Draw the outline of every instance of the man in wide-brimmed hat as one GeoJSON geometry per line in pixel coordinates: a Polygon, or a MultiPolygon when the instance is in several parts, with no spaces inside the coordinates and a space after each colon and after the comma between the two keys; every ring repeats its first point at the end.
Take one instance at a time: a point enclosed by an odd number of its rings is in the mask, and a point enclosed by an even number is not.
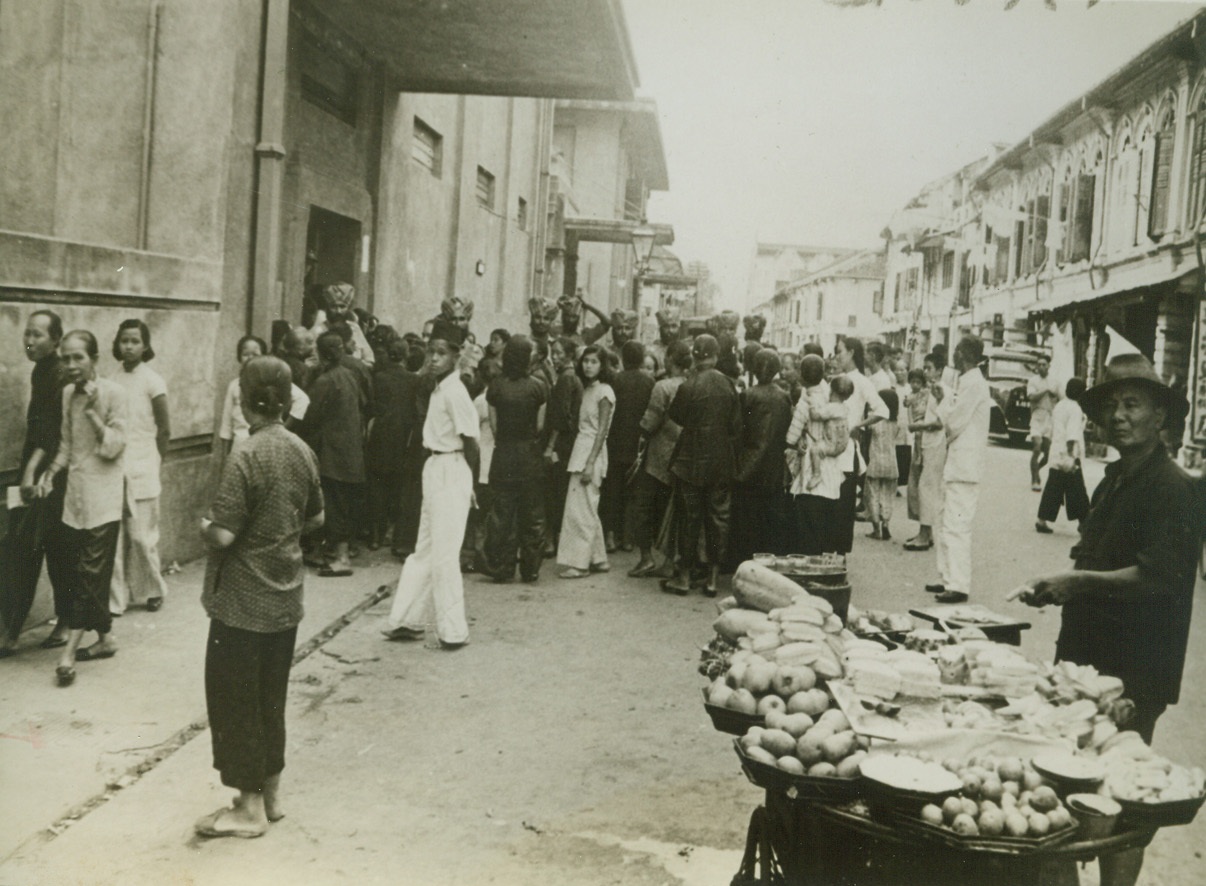
{"type": "MultiPolygon", "coordinates": [[[[1110,360],[1103,380],[1084,394],[1081,406],[1121,457],[1107,467],[1104,480],[1095,491],[1080,542],[1073,549],[1074,569],[1030,581],[1021,599],[1033,606],[1062,605],[1061,628],[1056,650],[1057,659],[1095,666],[1101,673],[1122,679],[1125,696],[1135,703],[1134,717],[1128,725],[1150,743],[1157,720],[1169,704],[1178,702],[1188,640],[1196,571],[1204,520],[1194,481],[1170,459],[1161,434],[1167,425],[1179,426],[1189,407],[1183,396],[1166,385],[1143,355],[1129,353],[1110,360]]],[[[1103,859],[1103,882],[1134,882],[1142,863],[1142,849],[1103,859]]]]}

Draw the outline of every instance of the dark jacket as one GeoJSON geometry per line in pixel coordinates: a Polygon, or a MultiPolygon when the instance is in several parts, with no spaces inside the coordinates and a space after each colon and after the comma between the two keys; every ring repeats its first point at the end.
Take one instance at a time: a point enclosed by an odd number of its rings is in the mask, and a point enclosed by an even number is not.
{"type": "Polygon", "coordinates": [[[375,374],[374,383],[373,421],[366,452],[368,473],[375,476],[396,476],[402,473],[404,456],[412,449],[417,437],[421,448],[422,419],[419,407],[420,375],[405,369],[402,365],[390,362],[375,374]]]}
{"type": "Polygon", "coordinates": [[[709,486],[730,483],[735,476],[741,433],[740,402],[733,381],[715,369],[708,369],[694,375],[680,386],[667,414],[682,428],[671,462],[671,473],[680,480],[698,486],[709,486]]]}
{"type": "Polygon", "coordinates": [[[1095,491],[1080,542],[1071,550],[1077,570],[1111,571],[1136,566],[1158,592],[1140,599],[1074,597],[1064,605],[1056,653],[1057,659],[1092,665],[1102,673],[1122,679],[1126,697],[1158,703],[1175,703],[1178,699],[1187,647],[1195,580],[1203,528],[1202,504],[1194,482],[1159,448],[1128,471],[1122,461],[1107,465],[1105,478],[1095,491]]]}
{"type": "Polygon", "coordinates": [[[341,363],[325,369],[315,380],[310,391],[311,402],[302,424],[301,435],[318,455],[320,476],[347,483],[362,483],[365,479],[365,459],[363,429],[367,405],[363,386],[352,368],[341,363]]]}
{"type": "Polygon", "coordinates": [[[629,465],[636,461],[641,419],[648,405],[655,382],[644,370],[623,370],[615,376],[612,382],[616,400],[607,440],[609,465],[629,465]]]}
{"type": "Polygon", "coordinates": [[[546,434],[556,431],[558,435],[555,450],[562,468],[567,464],[577,435],[579,414],[583,393],[583,386],[575,371],[571,368],[567,368],[557,378],[551,394],[546,412],[545,430],[546,434]]]}
{"type": "Polygon", "coordinates": [[[786,437],[792,416],[790,397],[774,383],[751,387],[741,394],[742,416],[742,443],[738,458],[736,481],[747,486],[784,487],[786,437]]]}

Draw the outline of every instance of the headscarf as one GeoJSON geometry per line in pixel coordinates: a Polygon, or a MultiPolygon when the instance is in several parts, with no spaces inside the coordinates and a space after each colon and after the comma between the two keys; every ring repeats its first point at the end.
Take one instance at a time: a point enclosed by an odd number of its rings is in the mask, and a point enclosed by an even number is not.
{"type": "Polygon", "coordinates": [[[347,313],[355,300],[355,287],[351,284],[344,282],[327,285],[323,290],[324,307],[329,316],[333,313],[342,314],[347,313]]]}

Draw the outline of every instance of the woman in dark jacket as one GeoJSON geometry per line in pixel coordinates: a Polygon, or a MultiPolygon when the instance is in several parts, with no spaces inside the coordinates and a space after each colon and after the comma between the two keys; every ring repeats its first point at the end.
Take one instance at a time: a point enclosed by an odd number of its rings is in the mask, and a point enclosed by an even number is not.
{"type": "Polygon", "coordinates": [[[763,349],[754,356],[752,368],[756,384],[741,394],[742,422],[742,440],[733,488],[733,519],[726,566],[731,570],[758,551],[787,555],[792,533],[793,515],[785,488],[785,443],[792,416],[791,398],[774,382],[782,366],[776,351],[763,349]]]}
{"type": "Polygon", "coordinates": [[[549,392],[545,383],[531,375],[533,344],[526,336],[514,336],[505,344],[502,356],[502,375],[491,382],[486,397],[494,440],[494,449],[488,479],[492,501],[486,532],[485,551],[487,569],[495,581],[506,582],[514,577],[517,560],[522,581],[537,581],[543,555],[545,524],[543,479],[545,470],[541,456],[540,439],[549,392]]]}

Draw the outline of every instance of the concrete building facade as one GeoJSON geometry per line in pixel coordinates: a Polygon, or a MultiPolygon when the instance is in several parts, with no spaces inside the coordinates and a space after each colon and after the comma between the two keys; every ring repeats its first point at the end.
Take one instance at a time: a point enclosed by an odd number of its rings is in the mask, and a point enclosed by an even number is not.
{"type": "MultiPolygon", "coordinates": [[[[1014,145],[953,176],[963,197],[942,202],[936,218],[890,240],[889,275],[907,278],[921,253],[920,278],[946,280],[942,265],[954,259],[953,284],[940,290],[954,298],[946,314],[936,298],[932,334],[949,337],[965,329],[997,342],[1012,338],[1052,348],[1054,372],[1081,375],[1092,385],[1111,355],[1126,350],[1144,353],[1168,382],[1186,390],[1192,405],[1180,458],[1189,467],[1201,467],[1206,449],[1206,379],[1204,375],[1201,233],[1206,199],[1206,14],[1200,13],[1127,62],[1102,83],[1074,99],[1014,145]]],[[[913,319],[907,313],[894,319],[898,333],[913,319]]]]}
{"type": "Polygon", "coordinates": [[[548,224],[554,98],[630,102],[637,77],[618,0],[523,0],[506,7],[435,7],[417,0],[364,5],[346,0],[263,0],[241,3],[200,0],[16,0],[0,9],[0,297],[0,475],[12,484],[22,443],[29,373],[20,338],[26,314],[43,305],[61,313],[68,328],[90,328],[101,342],[101,373],[118,370],[107,349],[120,320],[140,316],[153,330],[157,369],[169,384],[173,437],[163,469],[162,551],[165,564],[200,554],[196,522],[208,502],[211,441],[222,393],[236,372],[235,341],[249,331],[267,338],[272,320],[302,321],[310,288],[343,279],[357,285],[357,302],[403,330],[417,330],[453,292],[475,302],[474,330],[526,327],[526,299],[542,289],[548,224]]]}

